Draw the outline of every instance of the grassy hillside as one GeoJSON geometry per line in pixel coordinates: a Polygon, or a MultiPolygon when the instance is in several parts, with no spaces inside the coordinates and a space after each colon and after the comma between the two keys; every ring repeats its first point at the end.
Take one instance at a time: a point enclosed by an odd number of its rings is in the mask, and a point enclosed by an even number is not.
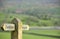
{"type": "Polygon", "coordinates": [[[20,19],[22,19],[20,20],[24,23],[22,24],[27,24],[31,26],[54,26],[58,25],[56,26],[60,25],[59,22],[60,24],[59,20],[60,20],[59,18],[53,18],[55,17],[49,18],[51,19],[44,17],[46,16],[41,17],[41,19],[36,16],[29,15],[25,14],[20,14],[14,13],[16,14],[11,13],[7,14],[8,13],[0,13],[0,24],[4,23],[5,22],[11,22],[12,19],[16,17],[20,19]]]}
{"type": "MultiPolygon", "coordinates": [[[[58,30],[33,30],[35,31],[31,30],[33,31],[23,31],[23,39],[60,39],[60,31],[58,30]]],[[[11,36],[9,35],[12,33],[8,32],[0,32],[0,39],[10,39],[11,36]]]]}

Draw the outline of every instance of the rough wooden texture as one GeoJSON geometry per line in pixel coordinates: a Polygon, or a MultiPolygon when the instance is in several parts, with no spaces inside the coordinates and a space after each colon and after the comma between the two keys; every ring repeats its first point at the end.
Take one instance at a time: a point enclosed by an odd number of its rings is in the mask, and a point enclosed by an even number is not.
{"type": "Polygon", "coordinates": [[[18,18],[14,18],[12,21],[13,24],[15,24],[15,31],[12,31],[11,34],[11,39],[22,39],[22,23],[18,18]]]}

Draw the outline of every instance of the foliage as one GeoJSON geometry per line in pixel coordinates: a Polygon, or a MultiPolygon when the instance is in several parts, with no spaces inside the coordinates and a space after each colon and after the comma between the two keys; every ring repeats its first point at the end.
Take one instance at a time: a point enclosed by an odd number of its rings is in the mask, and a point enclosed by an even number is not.
{"type": "MultiPolygon", "coordinates": [[[[13,14],[15,13],[10,13],[9,15],[6,13],[0,13],[0,24],[1,24],[5,22],[11,22],[11,20],[15,17],[20,18],[18,19],[22,19],[20,20],[24,23],[22,24],[27,24],[31,26],[60,26],[60,19],[58,18],[51,17],[50,19],[45,19],[47,18],[43,15],[45,17],[41,17],[41,19],[35,16],[23,14],[15,14],[17,13],[13,14]],[[7,19],[6,17],[7,15],[7,19]]],[[[49,18],[49,17],[48,16],[48,18],[49,18]]]]}

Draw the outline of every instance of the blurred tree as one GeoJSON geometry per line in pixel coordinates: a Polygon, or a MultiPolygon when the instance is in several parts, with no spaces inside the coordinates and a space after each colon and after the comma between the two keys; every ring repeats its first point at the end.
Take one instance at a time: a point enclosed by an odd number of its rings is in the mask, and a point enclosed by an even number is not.
{"type": "Polygon", "coordinates": [[[3,4],[2,0],[0,0],[0,7],[4,6],[3,5],[3,4]]]}

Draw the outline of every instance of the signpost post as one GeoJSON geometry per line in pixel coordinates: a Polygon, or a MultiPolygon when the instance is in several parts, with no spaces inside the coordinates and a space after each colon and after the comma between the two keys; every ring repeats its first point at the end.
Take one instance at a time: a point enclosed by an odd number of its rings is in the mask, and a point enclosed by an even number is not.
{"type": "Polygon", "coordinates": [[[11,39],[22,39],[22,24],[21,20],[17,19],[19,18],[14,18],[12,21],[13,24],[15,24],[15,31],[12,31],[11,34],[11,39]]]}

